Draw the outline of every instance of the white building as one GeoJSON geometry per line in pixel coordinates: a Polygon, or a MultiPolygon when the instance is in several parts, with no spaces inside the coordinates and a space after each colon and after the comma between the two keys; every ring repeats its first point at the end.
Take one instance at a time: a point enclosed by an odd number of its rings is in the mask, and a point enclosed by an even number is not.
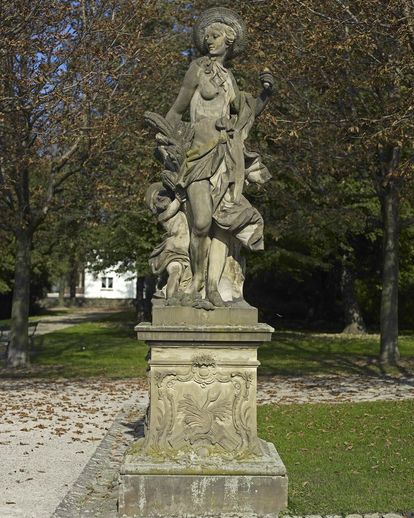
{"type": "Polygon", "coordinates": [[[131,272],[119,273],[109,269],[102,272],[96,273],[85,269],[84,276],[83,297],[87,299],[136,299],[136,284],[137,282],[136,275],[131,272]]]}
{"type": "MultiPolygon", "coordinates": [[[[90,302],[104,302],[104,300],[121,301],[132,301],[136,299],[137,293],[137,273],[131,271],[120,273],[115,268],[104,270],[100,272],[94,272],[86,268],[80,273],[76,290],[76,299],[81,301],[90,302]]],[[[55,299],[59,297],[58,288],[56,285],[47,296],[48,299],[55,299]]],[[[69,297],[69,291],[66,285],[65,294],[65,298],[69,297]]]]}

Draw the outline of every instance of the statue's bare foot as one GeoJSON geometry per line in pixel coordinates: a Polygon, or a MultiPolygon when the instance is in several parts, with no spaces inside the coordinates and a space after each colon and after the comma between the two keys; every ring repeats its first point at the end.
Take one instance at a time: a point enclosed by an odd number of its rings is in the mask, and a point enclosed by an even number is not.
{"type": "Polygon", "coordinates": [[[175,296],[171,297],[172,298],[167,299],[165,305],[168,306],[176,306],[181,304],[181,302],[179,298],[175,296]]]}
{"type": "Polygon", "coordinates": [[[170,298],[166,299],[165,305],[170,306],[177,306],[182,305],[182,300],[185,294],[180,290],[177,290],[170,298]]]}
{"type": "Polygon", "coordinates": [[[211,311],[215,309],[215,307],[209,300],[205,299],[201,299],[194,301],[193,305],[191,306],[197,309],[203,309],[209,311],[211,311]]]}
{"type": "Polygon", "coordinates": [[[227,305],[222,298],[218,290],[212,290],[210,291],[209,291],[207,296],[209,301],[216,307],[226,307],[227,305]]]}
{"type": "Polygon", "coordinates": [[[165,297],[165,295],[163,291],[161,290],[156,290],[153,296],[153,298],[158,299],[164,299],[165,297]]]}
{"type": "Polygon", "coordinates": [[[197,302],[201,301],[202,299],[201,295],[197,292],[191,292],[189,293],[184,293],[182,297],[181,296],[180,304],[183,306],[191,306],[191,307],[197,302]]]}

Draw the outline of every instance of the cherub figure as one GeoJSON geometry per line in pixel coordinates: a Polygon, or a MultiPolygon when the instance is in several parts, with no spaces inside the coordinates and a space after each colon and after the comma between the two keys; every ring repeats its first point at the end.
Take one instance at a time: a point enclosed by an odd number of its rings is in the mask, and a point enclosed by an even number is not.
{"type": "Polygon", "coordinates": [[[153,214],[157,216],[158,221],[166,231],[163,241],[154,249],[150,256],[149,262],[153,273],[160,276],[167,271],[168,277],[166,288],[166,294],[167,304],[178,303],[184,291],[190,284],[192,279],[189,253],[190,235],[186,216],[181,209],[181,202],[170,189],[164,187],[161,181],[153,184],[148,188],[145,199],[147,205],[153,214]]]}

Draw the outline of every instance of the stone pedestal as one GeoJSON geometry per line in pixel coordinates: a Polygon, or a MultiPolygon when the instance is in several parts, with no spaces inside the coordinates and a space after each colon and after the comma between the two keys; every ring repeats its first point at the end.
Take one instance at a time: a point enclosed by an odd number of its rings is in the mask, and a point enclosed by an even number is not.
{"type": "Polygon", "coordinates": [[[150,390],[150,405],[148,410],[145,437],[135,443],[125,456],[120,475],[119,516],[146,518],[261,517],[274,518],[287,506],[287,477],[285,468],[273,445],[257,438],[256,409],[257,349],[263,342],[271,339],[272,327],[257,323],[257,311],[244,303],[227,308],[217,308],[211,312],[192,308],[155,305],[153,312],[153,324],[142,323],[136,327],[138,339],[146,341],[150,348],[149,372],[150,390]]]}

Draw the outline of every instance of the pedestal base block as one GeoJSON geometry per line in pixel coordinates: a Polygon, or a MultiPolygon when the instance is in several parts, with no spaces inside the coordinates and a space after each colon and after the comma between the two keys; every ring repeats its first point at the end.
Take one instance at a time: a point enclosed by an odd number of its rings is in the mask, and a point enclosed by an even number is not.
{"type": "MultiPolygon", "coordinates": [[[[119,516],[151,518],[277,518],[279,513],[275,513],[275,498],[282,499],[287,492],[286,482],[283,477],[221,476],[182,476],[172,475],[168,476],[146,475],[139,476],[124,476],[121,490],[119,516]]],[[[284,499],[284,504],[283,509],[287,505],[284,499]]]]}
{"type": "Polygon", "coordinates": [[[285,467],[274,446],[257,437],[256,395],[258,359],[257,350],[262,343],[270,340],[273,329],[269,325],[257,323],[257,310],[242,304],[208,311],[192,308],[155,304],[153,310],[153,324],[141,323],[136,328],[138,339],[146,341],[150,348],[149,361],[149,381],[150,403],[146,416],[145,436],[134,443],[126,453],[120,475],[119,504],[119,517],[140,518],[275,518],[287,506],[288,480],[285,467]]]}
{"type": "Polygon", "coordinates": [[[278,518],[278,512],[287,507],[288,481],[285,468],[273,445],[261,441],[264,452],[262,457],[243,462],[234,461],[215,468],[210,462],[203,467],[201,459],[197,459],[194,465],[169,461],[156,461],[127,455],[122,470],[120,479],[119,510],[120,517],[155,518],[278,518]]]}
{"type": "Polygon", "coordinates": [[[153,319],[152,323],[154,326],[167,325],[189,325],[194,326],[217,325],[224,325],[228,326],[235,325],[253,325],[258,323],[258,310],[245,302],[240,302],[227,307],[216,308],[214,311],[204,311],[186,306],[166,306],[165,301],[155,300],[153,303],[153,319]]]}

